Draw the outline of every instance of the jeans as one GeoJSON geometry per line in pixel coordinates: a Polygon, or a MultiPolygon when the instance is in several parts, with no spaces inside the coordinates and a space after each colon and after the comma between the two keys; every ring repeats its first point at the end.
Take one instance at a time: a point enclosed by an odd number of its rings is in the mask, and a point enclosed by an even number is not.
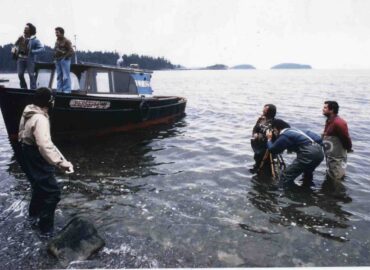
{"type": "Polygon", "coordinates": [[[54,175],[55,170],[53,166],[47,163],[38,150],[37,146],[22,144],[23,161],[21,163],[23,169],[32,187],[32,195],[29,207],[29,216],[35,218],[39,218],[38,225],[41,232],[45,233],[53,230],[55,209],[60,199],[61,192],[54,175]]]}
{"type": "Polygon", "coordinates": [[[307,180],[312,180],[313,172],[319,164],[323,161],[324,157],[324,153],[321,145],[315,143],[307,145],[301,146],[300,145],[299,152],[297,152],[297,157],[286,169],[283,173],[280,182],[280,186],[287,188],[294,186],[294,181],[300,174],[304,173],[304,176],[312,179],[305,179],[307,180]]]}
{"type": "Polygon", "coordinates": [[[57,82],[57,90],[66,93],[71,93],[71,87],[70,68],[71,62],[70,58],[64,58],[56,61],[57,82]]]}
{"type": "Polygon", "coordinates": [[[28,88],[27,85],[24,75],[24,74],[27,68],[30,80],[30,89],[36,89],[36,84],[35,65],[34,60],[30,57],[29,57],[25,59],[20,57],[17,61],[17,71],[20,82],[20,87],[26,89],[28,88]]]}

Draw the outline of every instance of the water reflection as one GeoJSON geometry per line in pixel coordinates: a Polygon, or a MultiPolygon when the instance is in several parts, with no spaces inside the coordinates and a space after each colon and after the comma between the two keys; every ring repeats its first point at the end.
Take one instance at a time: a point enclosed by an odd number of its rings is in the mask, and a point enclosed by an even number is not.
{"type": "MultiPolygon", "coordinates": [[[[87,212],[95,206],[99,206],[99,201],[107,200],[107,196],[122,196],[136,193],[140,191],[152,192],[157,190],[145,180],[147,176],[153,176],[161,174],[155,169],[159,164],[156,162],[155,153],[159,148],[152,145],[153,141],[164,140],[178,135],[182,133],[181,129],[187,125],[184,121],[180,121],[171,125],[166,125],[158,127],[154,129],[125,134],[119,134],[112,136],[99,138],[99,140],[93,139],[70,143],[59,143],[58,146],[61,151],[74,165],[75,169],[75,173],[70,175],[65,175],[61,172],[57,172],[57,178],[63,187],[63,194],[64,200],[60,203],[65,205],[70,214],[78,208],[83,212],[87,212]],[[85,208],[82,205],[83,202],[93,202],[89,207],[85,208]]],[[[26,193],[25,189],[29,186],[19,165],[22,159],[17,145],[12,145],[15,153],[8,168],[9,173],[21,181],[17,181],[14,189],[26,193]]],[[[103,209],[110,206],[104,203],[103,209]]]]}
{"type": "Polygon", "coordinates": [[[315,190],[299,189],[280,191],[274,188],[275,184],[271,178],[265,177],[255,177],[252,182],[253,184],[251,189],[248,193],[248,199],[257,209],[265,213],[269,214],[269,219],[270,223],[286,227],[295,226],[302,228],[307,231],[325,238],[341,242],[349,241],[348,234],[350,213],[342,209],[341,201],[332,196],[329,196],[321,190],[315,190]]]}
{"type": "MultiPolygon", "coordinates": [[[[154,152],[162,150],[151,146],[151,143],[155,140],[162,140],[182,134],[182,128],[186,127],[186,123],[184,120],[168,125],[164,125],[155,128],[122,134],[118,134],[96,138],[92,138],[73,142],[59,142],[55,144],[67,158],[73,162],[76,173],[70,176],[72,180],[80,179],[97,180],[104,178],[109,178],[144,177],[147,175],[156,175],[154,167],[156,166],[154,152]]],[[[10,162],[8,171],[18,178],[19,168],[15,162],[10,162]]],[[[11,161],[20,160],[19,150],[19,146],[12,144],[13,149],[15,153],[11,161]]]]}

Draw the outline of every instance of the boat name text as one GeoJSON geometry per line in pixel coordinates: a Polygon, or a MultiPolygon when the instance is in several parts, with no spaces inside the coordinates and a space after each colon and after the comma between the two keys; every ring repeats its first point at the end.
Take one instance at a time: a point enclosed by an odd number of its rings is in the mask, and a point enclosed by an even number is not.
{"type": "Polygon", "coordinates": [[[110,102],[108,101],[87,100],[74,99],[72,99],[69,104],[71,108],[80,108],[99,109],[106,109],[110,108],[110,102]]]}

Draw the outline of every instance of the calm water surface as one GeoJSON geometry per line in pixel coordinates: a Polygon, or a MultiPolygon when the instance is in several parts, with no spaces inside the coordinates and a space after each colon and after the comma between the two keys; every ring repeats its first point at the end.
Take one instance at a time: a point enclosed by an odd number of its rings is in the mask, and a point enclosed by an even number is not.
{"type": "MultiPolygon", "coordinates": [[[[93,220],[107,245],[88,261],[71,263],[69,268],[93,268],[194,267],[369,266],[370,262],[369,165],[370,122],[369,117],[370,71],[269,70],[265,71],[202,71],[154,72],[152,85],[157,95],[177,95],[188,97],[187,116],[174,124],[144,131],[76,143],[58,144],[65,156],[74,163],[76,173],[70,176],[57,175],[64,192],[56,214],[56,225],[59,230],[76,214],[93,220]],[[271,189],[268,182],[253,178],[248,169],[253,163],[253,154],[249,143],[251,130],[265,103],[277,104],[279,118],[285,119],[293,126],[322,133],[325,118],[321,115],[323,100],[336,99],[340,105],[340,115],[348,121],[355,152],[350,154],[345,182],[347,200],[336,199],[324,194],[322,187],[325,179],[325,165],[321,164],[314,175],[316,187],[312,192],[284,192],[271,189]]],[[[5,268],[61,268],[60,264],[46,252],[46,243],[41,241],[25,220],[30,195],[29,184],[14,158],[13,152],[8,140],[2,117],[0,117],[0,185],[1,233],[0,264],[5,268]]],[[[284,159],[289,163],[295,156],[285,154],[284,159]]],[[[16,75],[10,78],[16,82],[16,75]]]]}

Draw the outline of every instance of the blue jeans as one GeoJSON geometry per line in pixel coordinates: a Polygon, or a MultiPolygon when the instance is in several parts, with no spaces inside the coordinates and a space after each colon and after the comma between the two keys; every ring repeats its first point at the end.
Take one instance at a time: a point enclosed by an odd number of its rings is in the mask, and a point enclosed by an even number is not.
{"type": "Polygon", "coordinates": [[[27,68],[30,80],[30,89],[36,89],[36,83],[35,68],[35,64],[33,59],[29,57],[25,59],[21,58],[20,57],[17,61],[17,71],[20,82],[20,87],[26,89],[28,88],[27,85],[24,75],[24,74],[27,68]]]}
{"type": "Polygon", "coordinates": [[[70,70],[71,60],[68,58],[64,59],[56,60],[57,83],[57,90],[62,92],[69,93],[71,92],[71,87],[70,70]]]}

